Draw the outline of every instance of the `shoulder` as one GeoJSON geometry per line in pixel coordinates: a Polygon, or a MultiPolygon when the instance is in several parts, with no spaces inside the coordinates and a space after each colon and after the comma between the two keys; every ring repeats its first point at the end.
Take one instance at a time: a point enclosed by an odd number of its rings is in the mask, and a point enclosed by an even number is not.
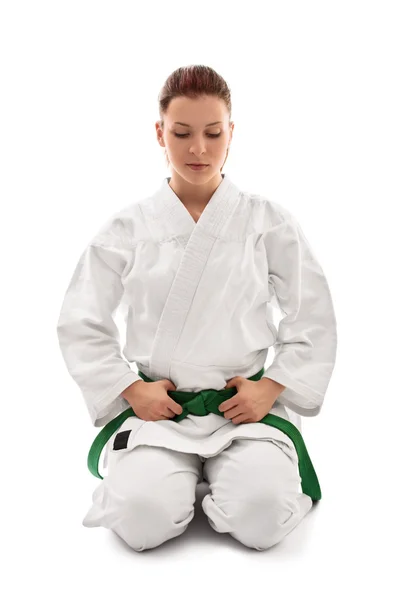
{"type": "Polygon", "coordinates": [[[264,219],[264,224],[268,227],[272,227],[286,223],[288,224],[297,225],[297,220],[293,212],[279,202],[271,200],[268,196],[259,194],[246,192],[245,195],[247,200],[252,207],[261,209],[264,219]]]}
{"type": "Polygon", "coordinates": [[[105,220],[101,224],[93,236],[90,243],[93,245],[98,245],[111,246],[125,248],[131,248],[136,245],[143,229],[143,217],[139,202],[131,202],[123,206],[113,213],[105,220]]]}

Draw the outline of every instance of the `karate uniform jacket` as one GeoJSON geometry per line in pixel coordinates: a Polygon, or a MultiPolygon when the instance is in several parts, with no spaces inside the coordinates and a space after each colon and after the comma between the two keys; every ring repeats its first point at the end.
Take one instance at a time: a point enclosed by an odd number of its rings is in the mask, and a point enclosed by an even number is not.
{"type": "MultiPolygon", "coordinates": [[[[65,293],[57,325],[58,340],[67,369],[79,388],[94,426],[101,427],[130,405],[120,393],[140,378],[132,365],[154,380],[168,378],[180,391],[196,391],[224,388],[228,380],[236,376],[250,377],[264,366],[270,347],[274,352],[273,360],[263,375],[286,386],[275,405],[285,407],[285,415],[299,425],[301,416],[315,416],[320,412],[335,363],[337,340],[336,323],[331,294],[325,275],[296,219],[287,209],[265,197],[240,190],[225,173],[222,180],[196,223],[169,184],[168,176],[153,193],[118,210],[94,235],[82,252],[65,293]],[[117,309],[123,312],[126,341],[122,349],[115,317],[117,309]],[[277,310],[281,320],[275,323],[277,310]]],[[[194,419],[221,419],[216,414],[194,419]]],[[[173,423],[158,422],[164,429],[173,423]]]]}

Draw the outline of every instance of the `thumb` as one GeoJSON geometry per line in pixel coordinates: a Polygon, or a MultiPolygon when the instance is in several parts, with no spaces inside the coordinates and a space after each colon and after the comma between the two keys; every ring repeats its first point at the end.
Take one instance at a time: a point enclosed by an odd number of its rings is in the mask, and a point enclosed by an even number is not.
{"type": "Polygon", "coordinates": [[[236,387],[237,385],[237,383],[238,377],[235,377],[233,378],[227,382],[227,386],[226,384],[225,389],[230,389],[228,388],[236,387]]]}
{"type": "Polygon", "coordinates": [[[166,391],[176,391],[176,387],[170,380],[166,379],[165,379],[163,380],[162,380],[164,384],[164,387],[166,391]]]}

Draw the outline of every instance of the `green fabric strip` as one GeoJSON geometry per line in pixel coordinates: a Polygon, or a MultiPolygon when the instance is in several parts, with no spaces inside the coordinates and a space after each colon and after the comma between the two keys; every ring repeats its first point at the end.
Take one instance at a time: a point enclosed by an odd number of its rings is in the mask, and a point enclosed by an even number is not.
{"type": "MultiPolygon", "coordinates": [[[[297,452],[299,464],[299,472],[301,479],[301,485],[303,493],[311,497],[314,502],[321,499],[321,490],[317,476],[301,434],[295,425],[287,420],[275,415],[268,414],[258,422],[261,422],[281,430],[291,439],[297,452]]],[[[183,410],[180,415],[175,415],[171,420],[178,422],[185,418],[189,413],[199,416],[205,416],[211,412],[223,416],[218,407],[223,401],[229,399],[237,393],[237,387],[227,389],[217,390],[210,389],[197,392],[167,391],[168,395],[176,402],[182,406],[183,410]]],[[[99,463],[102,450],[115,431],[119,428],[126,419],[132,416],[136,416],[132,408],[130,407],[118,415],[103,427],[94,440],[89,451],[87,463],[90,472],[98,478],[103,479],[99,472],[99,463]]],[[[255,381],[260,379],[264,373],[264,367],[259,372],[247,379],[255,381]]],[[[138,375],[146,382],[154,382],[139,370],[138,375]]]]}

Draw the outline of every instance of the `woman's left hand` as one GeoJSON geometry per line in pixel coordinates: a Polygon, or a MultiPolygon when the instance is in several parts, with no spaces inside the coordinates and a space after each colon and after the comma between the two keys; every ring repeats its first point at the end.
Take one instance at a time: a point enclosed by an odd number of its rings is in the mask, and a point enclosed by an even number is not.
{"type": "Polygon", "coordinates": [[[237,376],[227,382],[225,389],[236,387],[238,391],[233,397],[226,400],[219,405],[219,410],[224,413],[224,418],[231,419],[233,424],[246,423],[254,423],[259,421],[268,414],[280,393],[285,389],[285,386],[271,379],[264,377],[257,381],[252,381],[240,376],[237,376]]]}

